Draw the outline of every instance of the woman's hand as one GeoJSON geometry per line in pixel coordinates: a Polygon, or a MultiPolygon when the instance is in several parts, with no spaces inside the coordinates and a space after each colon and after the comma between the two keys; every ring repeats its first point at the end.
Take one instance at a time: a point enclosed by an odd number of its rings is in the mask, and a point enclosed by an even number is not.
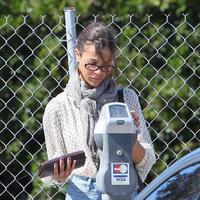
{"type": "Polygon", "coordinates": [[[54,166],[54,172],[53,179],[54,179],[59,182],[61,182],[66,181],[66,180],[72,172],[75,167],[76,163],[76,160],[74,160],[73,165],[71,160],[70,156],[67,161],[67,165],[65,170],[64,167],[64,160],[62,159],[60,159],[59,165],[58,167],[58,163],[55,163],[54,166]]]}
{"type": "MultiPolygon", "coordinates": [[[[133,161],[135,164],[139,164],[143,159],[145,155],[145,150],[141,144],[140,144],[138,140],[137,139],[132,149],[132,157],[133,161]]],[[[139,131],[140,122],[139,117],[135,111],[131,111],[131,113],[134,123],[136,126],[139,131]]]]}
{"type": "Polygon", "coordinates": [[[131,112],[131,113],[133,120],[133,121],[137,128],[139,128],[140,124],[139,116],[137,114],[133,109],[131,112]]]}

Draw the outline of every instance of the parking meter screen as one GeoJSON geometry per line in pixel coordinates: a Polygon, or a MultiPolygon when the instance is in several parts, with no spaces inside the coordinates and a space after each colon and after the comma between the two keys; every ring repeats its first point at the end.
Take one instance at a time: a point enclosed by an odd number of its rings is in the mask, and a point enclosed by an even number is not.
{"type": "Polygon", "coordinates": [[[128,118],[128,114],[126,110],[126,107],[122,105],[111,105],[113,106],[109,106],[110,116],[110,117],[115,118],[128,118]]]}

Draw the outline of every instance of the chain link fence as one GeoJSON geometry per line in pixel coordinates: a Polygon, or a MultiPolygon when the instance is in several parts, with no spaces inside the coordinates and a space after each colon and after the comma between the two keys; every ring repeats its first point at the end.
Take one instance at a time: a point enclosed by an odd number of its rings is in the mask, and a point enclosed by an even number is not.
{"type": "MultiPolygon", "coordinates": [[[[200,44],[200,22],[190,22],[187,14],[174,18],[170,15],[163,15],[159,18],[149,15],[138,17],[134,15],[120,16],[111,16],[104,19],[106,23],[114,28],[118,44],[117,63],[119,72],[115,77],[117,82],[122,86],[132,88],[137,92],[155,149],[157,160],[146,181],[147,184],[172,163],[179,158],[196,148],[200,146],[199,120],[200,106],[200,44]]],[[[63,90],[68,80],[68,74],[65,24],[63,15],[52,21],[42,15],[37,24],[27,16],[16,18],[9,16],[5,16],[0,18],[0,92],[1,96],[0,105],[0,199],[63,199],[62,193],[66,189],[44,186],[37,176],[37,171],[40,163],[47,159],[42,126],[42,117],[45,107],[49,100],[63,90]]],[[[76,22],[77,32],[81,31],[85,25],[78,16],[76,22]]],[[[90,20],[96,20],[98,16],[92,16],[90,20]]]]}

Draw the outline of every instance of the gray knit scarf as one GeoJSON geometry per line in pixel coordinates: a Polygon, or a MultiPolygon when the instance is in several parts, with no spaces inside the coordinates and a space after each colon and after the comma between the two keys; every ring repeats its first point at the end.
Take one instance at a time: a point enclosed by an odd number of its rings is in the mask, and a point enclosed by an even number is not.
{"type": "Polygon", "coordinates": [[[109,77],[104,80],[98,87],[92,89],[87,87],[86,83],[82,80],[80,80],[80,79],[77,72],[75,72],[70,78],[68,83],[65,89],[66,94],[71,96],[74,100],[75,104],[80,107],[80,112],[83,125],[83,129],[84,137],[89,148],[96,165],[98,166],[98,161],[99,157],[98,153],[98,149],[95,143],[94,138],[94,132],[93,134],[95,124],[97,121],[99,117],[99,113],[103,105],[107,103],[117,101],[117,88],[115,83],[113,79],[109,77]]]}

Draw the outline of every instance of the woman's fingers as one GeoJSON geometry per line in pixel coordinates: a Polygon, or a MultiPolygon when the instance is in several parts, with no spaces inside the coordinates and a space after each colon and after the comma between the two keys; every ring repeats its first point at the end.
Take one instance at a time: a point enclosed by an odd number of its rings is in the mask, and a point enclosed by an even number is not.
{"type": "Polygon", "coordinates": [[[140,125],[140,122],[139,117],[135,111],[133,110],[132,109],[131,114],[135,124],[137,127],[137,129],[140,125]]]}
{"type": "Polygon", "coordinates": [[[57,179],[59,176],[58,163],[54,163],[54,179],[57,179]]]}
{"type": "Polygon", "coordinates": [[[72,158],[68,157],[67,162],[67,166],[66,170],[70,171],[71,169],[71,164],[72,166],[71,159],[72,158]]]}
{"type": "Polygon", "coordinates": [[[68,171],[69,176],[70,175],[74,169],[76,164],[76,160],[73,161],[73,164],[70,157],[67,165],[68,171]]]}
{"type": "Polygon", "coordinates": [[[60,181],[65,181],[72,172],[75,167],[76,163],[76,161],[75,161],[72,163],[70,156],[67,160],[67,164],[65,168],[64,164],[64,160],[62,159],[60,159],[59,164],[58,166],[58,163],[55,163],[54,166],[54,174],[53,176],[55,180],[60,181]]]}
{"type": "Polygon", "coordinates": [[[60,159],[60,163],[59,170],[60,168],[59,173],[60,171],[60,177],[64,177],[65,176],[64,163],[64,159],[60,159]]]}

